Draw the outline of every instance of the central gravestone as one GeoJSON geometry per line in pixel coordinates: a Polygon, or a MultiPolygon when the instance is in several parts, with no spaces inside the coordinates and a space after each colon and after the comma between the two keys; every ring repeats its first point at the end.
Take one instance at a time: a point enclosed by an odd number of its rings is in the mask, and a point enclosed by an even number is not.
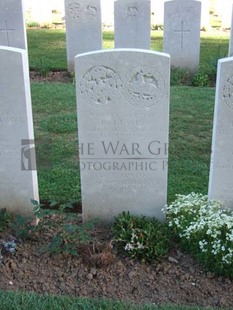
{"type": "Polygon", "coordinates": [[[150,49],[150,0],[138,0],[134,1],[128,0],[118,0],[114,2],[114,26],[115,32],[114,36],[115,42],[115,48],[133,48],[150,49]]]}
{"type": "Polygon", "coordinates": [[[170,57],[165,54],[135,49],[119,49],[87,53],[76,57],[76,79],[79,141],[79,152],[81,179],[83,214],[85,220],[97,217],[105,221],[111,222],[121,211],[130,211],[131,213],[164,219],[164,215],[161,210],[166,203],[167,193],[168,130],[169,126],[169,89],[170,57]]]}
{"type": "Polygon", "coordinates": [[[200,43],[200,32],[201,10],[201,2],[194,0],[174,0],[165,2],[164,7],[164,42],[163,51],[171,55],[171,65],[176,68],[187,69],[191,72],[196,72],[199,67],[200,43]]]}
{"type": "Polygon", "coordinates": [[[68,69],[70,71],[74,71],[74,57],[79,54],[91,51],[98,50],[102,49],[102,32],[101,15],[101,11],[100,0],[65,0],[66,30],[67,55],[68,69]]]}
{"type": "Polygon", "coordinates": [[[22,0],[0,0],[0,45],[5,46],[14,47],[23,49],[27,49],[26,29],[25,25],[24,10],[22,0]]]}
{"type": "Polygon", "coordinates": [[[221,201],[225,207],[233,209],[233,57],[223,59],[218,61],[218,69],[216,91],[214,121],[212,144],[212,152],[210,169],[209,190],[209,199],[216,199],[221,201]]]}

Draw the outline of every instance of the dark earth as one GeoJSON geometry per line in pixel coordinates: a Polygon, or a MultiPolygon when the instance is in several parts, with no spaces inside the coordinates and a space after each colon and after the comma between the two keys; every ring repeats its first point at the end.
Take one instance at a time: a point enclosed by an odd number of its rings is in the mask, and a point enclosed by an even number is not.
{"type": "MultiPolygon", "coordinates": [[[[203,269],[192,257],[185,253],[175,244],[170,252],[160,261],[149,265],[131,259],[118,251],[112,242],[114,248],[110,247],[113,236],[110,226],[97,225],[91,234],[93,239],[88,245],[77,245],[79,256],[60,254],[53,256],[49,252],[41,253],[41,247],[47,243],[56,232],[53,226],[37,233],[33,239],[19,242],[15,254],[5,254],[0,270],[0,290],[15,290],[40,293],[41,294],[68,295],[83,297],[105,298],[123,300],[134,303],[167,304],[221,307],[222,308],[233,309],[233,281],[224,277],[219,277],[203,269]]],[[[73,82],[73,78],[65,72],[50,72],[47,77],[42,77],[31,71],[31,80],[49,82],[73,82]]],[[[7,231],[0,235],[0,242],[13,232],[7,231]]],[[[52,216],[51,220],[59,223],[59,217],[52,216]]],[[[43,221],[38,225],[43,225],[43,221]]]]}
{"type": "MultiPolygon", "coordinates": [[[[111,226],[98,224],[91,231],[92,238],[87,245],[77,244],[78,256],[73,256],[62,253],[53,255],[49,252],[40,251],[56,233],[56,227],[62,224],[62,217],[58,215],[46,215],[53,224],[45,229],[41,229],[25,241],[18,240],[16,254],[3,254],[3,262],[0,268],[0,289],[33,292],[41,294],[68,295],[84,297],[116,299],[139,304],[167,304],[224,307],[228,309],[233,309],[233,283],[229,278],[218,277],[211,273],[204,271],[194,259],[180,249],[174,243],[172,249],[161,261],[150,264],[141,263],[128,257],[117,250],[114,241],[111,226]],[[113,244],[113,248],[109,245],[113,244]]],[[[13,235],[11,230],[0,234],[0,242],[13,235]]],[[[38,224],[42,227],[44,219],[38,224]]],[[[75,214],[74,219],[78,218],[78,214],[75,214]]]]}

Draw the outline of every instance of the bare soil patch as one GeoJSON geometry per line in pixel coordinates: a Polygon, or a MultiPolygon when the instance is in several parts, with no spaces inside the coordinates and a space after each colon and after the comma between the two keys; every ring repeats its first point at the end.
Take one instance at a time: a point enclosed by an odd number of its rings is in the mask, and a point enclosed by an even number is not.
{"type": "MultiPolygon", "coordinates": [[[[41,294],[69,295],[83,297],[118,299],[139,304],[144,303],[159,304],[170,303],[180,305],[187,305],[225,307],[232,309],[233,305],[233,282],[229,279],[215,276],[211,273],[205,272],[193,258],[182,252],[175,243],[173,248],[162,261],[150,265],[141,263],[126,256],[109,246],[113,236],[110,226],[97,225],[92,232],[93,241],[86,246],[78,245],[79,255],[74,257],[63,254],[52,256],[48,253],[41,253],[41,249],[51,238],[57,232],[51,227],[37,234],[35,239],[18,243],[17,250],[14,255],[4,255],[3,263],[0,269],[0,290],[15,290],[40,293],[41,294]]],[[[11,232],[6,232],[0,237],[4,238],[11,232]]],[[[59,217],[52,220],[59,221],[59,217]]]]}
{"type": "Polygon", "coordinates": [[[40,82],[54,82],[67,83],[71,83],[74,81],[74,77],[66,71],[50,71],[43,75],[36,71],[30,71],[30,77],[31,81],[40,82]]]}

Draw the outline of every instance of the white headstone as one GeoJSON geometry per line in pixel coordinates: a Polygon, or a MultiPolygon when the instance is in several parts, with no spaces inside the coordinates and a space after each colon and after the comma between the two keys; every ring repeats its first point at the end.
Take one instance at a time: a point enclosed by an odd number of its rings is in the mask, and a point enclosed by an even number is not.
{"type": "Polygon", "coordinates": [[[16,213],[20,213],[26,215],[32,215],[33,207],[30,199],[38,200],[37,172],[36,174],[34,139],[31,103],[30,86],[28,66],[27,53],[25,50],[0,46],[0,51],[0,116],[0,207],[16,213]]]}
{"type": "Polygon", "coordinates": [[[137,0],[133,1],[129,0],[117,0],[114,4],[114,24],[115,32],[114,36],[115,40],[115,48],[135,48],[150,49],[150,0],[137,0]]]}
{"type": "Polygon", "coordinates": [[[22,0],[0,0],[0,45],[5,46],[14,47],[23,49],[27,49],[26,26],[25,28],[24,10],[22,0]]]}
{"type": "Polygon", "coordinates": [[[102,34],[101,13],[100,0],[65,0],[66,30],[67,57],[69,71],[74,71],[74,57],[79,54],[102,49],[102,34]]]}
{"type": "Polygon", "coordinates": [[[163,51],[171,55],[171,66],[183,69],[188,69],[192,72],[197,71],[199,66],[200,42],[200,29],[201,7],[201,2],[194,0],[174,0],[165,2],[164,17],[164,46],[163,51]]]}
{"type": "Polygon", "coordinates": [[[233,6],[232,4],[232,8],[231,23],[230,38],[229,44],[228,55],[229,57],[233,56],[233,6]]]}
{"type": "Polygon", "coordinates": [[[76,57],[76,75],[79,147],[83,212],[85,220],[96,217],[106,221],[112,221],[113,217],[124,211],[129,211],[134,214],[149,216],[154,216],[160,219],[165,219],[161,209],[166,204],[167,192],[168,131],[169,127],[169,93],[170,59],[169,55],[137,49],[118,49],[84,54],[76,57]]]}
{"type": "Polygon", "coordinates": [[[233,57],[219,60],[218,65],[215,103],[214,122],[212,144],[212,152],[210,169],[209,190],[209,198],[223,201],[224,206],[233,209],[233,135],[233,57]]]}

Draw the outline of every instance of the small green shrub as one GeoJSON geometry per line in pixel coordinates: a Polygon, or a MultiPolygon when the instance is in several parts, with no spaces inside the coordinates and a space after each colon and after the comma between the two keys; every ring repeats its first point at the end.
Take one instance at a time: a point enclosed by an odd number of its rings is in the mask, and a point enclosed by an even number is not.
{"type": "Polygon", "coordinates": [[[122,212],[115,220],[113,229],[115,238],[117,242],[119,249],[123,249],[130,257],[138,259],[143,262],[151,262],[159,259],[167,253],[169,249],[170,235],[168,226],[164,223],[161,222],[156,219],[152,219],[141,216],[134,216],[127,212],[122,212]]]}
{"type": "Polygon", "coordinates": [[[200,73],[196,73],[193,77],[191,83],[192,86],[197,87],[205,87],[210,85],[210,82],[209,77],[206,73],[198,72],[200,73]]]}
{"type": "Polygon", "coordinates": [[[167,218],[169,225],[173,230],[174,234],[178,237],[182,247],[196,257],[206,269],[211,271],[219,275],[227,276],[233,278],[233,211],[223,209],[221,205],[218,201],[209,201],[206,195],[192,193],[188,195],[177,195],[177,199],[170,205],[165,208],[167,218]]]}
{"type": "MultiPolygon", "coordinates": [[[[34,239],[34,234],[40,230],[40,226],[38,225],[37,221],[38,220],[32,221],[32,217],[28,217],[20,215],[16,215],[13,219],[13,216],[12,219],[9,224],[9,228],[11,229],[14,236],[15,236],[16,240],[19,240],[34,239]]],[[[33,212],[36,218],[36,219],[40,219],[44,217],[44,213],[40,206],[39,202],[35,200],[31,200],[31,202],[33,206],[33,212]]]]}
{"type": "Polygon", "coordinates": [[[50,242],[41,249],[41,252],[47,252],[52,255],[56,255],[62,253],[69,255],[76,256],[78,255],[78,245],[83,244],[87,244],[91,240],[91,236],[90,232],[94,227],[95,221],[86,222],[84,223],[80,223],[77,218],[77,214],[73,215],[74,219],[70,215],[70,223],[67,223],[67,216],[69,215],[62,214],[63,220],[57,225],[53,223],[49,223],[49,225],[56,226],[56,234],[52,237],[50,242]]]}
{"type": "MultiPolygon", "coordinates": [[[[52,218],[50,215],[50,211],[42,210],[40,205],[36,200],[31,200],[33,206],[36,219],[41,219],[41,221],[36,221],[32,222],[32,219],[24,216],[18,215],[8,224],[14,237],[14,241],[37,240],[39,232],[42,235],[48,231],[51,233],[51,228],[54,234],[41,249],[41,252],[47,252],[53,255],[64,253],[71,255],[78,255],[78,245],[87,243],[91,240],[91,236],[90,232],[94,227],[97,220],[95,220],[88,222],[82,223],[76,213],[65,213],[66,209],[72,207],[69,205],[61,205],[60,209],[56,212],[54,212],[52,218]]],[[[13,251],[14,244],[7,242],[4,246],[5,249],[13,251]]]]}

